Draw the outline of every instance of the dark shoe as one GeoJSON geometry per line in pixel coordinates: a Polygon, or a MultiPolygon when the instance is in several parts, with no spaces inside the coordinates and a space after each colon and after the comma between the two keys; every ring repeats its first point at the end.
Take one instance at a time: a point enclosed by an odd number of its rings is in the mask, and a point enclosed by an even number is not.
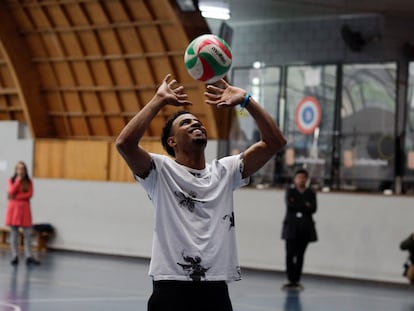
{"type": "Polygon", "coordinates": [[[296,285],[296,289],[301,291],[304,290],[304,286],[302,284],[298,283],[296,285]]]}
{"type": "Polygon", "coordinates": [[[287,283],[283,285],[282,288],[283,289],[287,289],[291,288],[295,286],[294,283],[287,283]]]}
{"type": "Polygon", "coordinates": [[[32,257],[28,257],[26,260],[26,264],[29,265],[40,265],[40,262],[32,257]]]}
{"type": "Polygon", "coordinates": [[[14,266],[18,264],[18,260],[19,261],[17,256],[13,258],[10,263],[12,263],[10,264],[14,266]]]}
{"type": "Polygon", "coordinates": [[[287,283],[282,286],[282,290],[294,290],[299,291],[304,289],[304,287],[299,283],[287,283]]]}

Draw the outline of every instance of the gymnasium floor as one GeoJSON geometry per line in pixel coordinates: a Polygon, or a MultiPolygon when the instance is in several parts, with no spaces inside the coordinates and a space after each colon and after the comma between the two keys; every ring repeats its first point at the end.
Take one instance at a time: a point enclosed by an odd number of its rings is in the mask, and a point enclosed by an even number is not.
{"type": "MultiPolygon", "coordinates": [[[[146,303],[151,291],[151,283],[147,274],[148,260],[141,259],[57,251],[50,251],[44,255],[40,266],[27,267],[21,262],[16,268],[9,265],[10,253],[6,250],[0,250],[0,311],[7,311],[115,311],[146,311],[146,303]]],[[[287,292],[279,290],[284,281],[283,274],[272,272],[262,272],[243,269],[243,280],[229,285],[234,311],[363,311],[414,311],[414,286],[385,284],[310,276],[305,275],[303,281],[306,290],[299,292],[287,292]]]]}

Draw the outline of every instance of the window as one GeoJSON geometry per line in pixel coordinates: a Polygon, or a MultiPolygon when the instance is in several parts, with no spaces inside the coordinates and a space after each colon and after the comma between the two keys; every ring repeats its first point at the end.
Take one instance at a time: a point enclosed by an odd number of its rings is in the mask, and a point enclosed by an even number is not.
{"type": "Polygon", "coordinates": [[[281,112],[284,120],[281,124],[288,142],[284,154],[284,159],[280,173],[284,180],[288,180],[298,168],[306,168],[309,172],[312,182],[323,186],[330,183],[331,174],[335,108],[336,80],[337,70],[336,65],[326,65],[322,66],[292,66],[287,68],[286,97],[286,103],[281,112]]]}
{"type": "MultiPolygon", "coordinates": [[[[280,88],[281,69],[278,67],[268,67],[266,68],[238,68],[233,70],[233,85],[246,89],[258,103],[262,105],[268,113],[277,120],[278,105],[280,88]]],[[[259,133],[256,124],[250,115],[245,112],[240,114],[240,108],[237,107],[236,122],[232,122],[232,127],[230,131],[229,154],[235,154],[244,150],[253,143],[259,140],[259,133]]],[[[273,158],[268,163],[252,176],[252,185],[270,185],[274,183],[275,162],[273,158]]]]}
{"type": "MultiPolygon", "coordinates": [[[[282,67],[238,68],[233,70],[233,84],[247,89],[277,121],[288,141],[286,147],[263,168],[253,176],[253,184],[266,184],[283,186],[290,183],[294,172],[299,168],[307,168],[314,186],[345,190],[381,191],[394,188],[396,169],[403,167],[395,155],[400,145],[396,140],[397,82],[397,65],[394,61],[388,63],[332,65],[302,65],[282,67]]],[[[403,186],[414,192],[414,62],[410,67],[406,125],[406,134],[403,142],[405,147],[403,186]]],[[[230,132],[229,153],[239,152],[259,139],[259,134],[254,120],[247,114],[242,115],[238,114],[230,132]]]]}
{"type": "Polygon", "coordinates": [[[341,159],[340,172],[341,188],[376,190],[392,189],[394,174],[395,130],[396,92],[396,77],[397,67],[395,63],[382,64],[344,65],[343,70],[342,100],[341,113],[341,124],[340,128],[341,134],[340,144],[341,148],[341,159]]]}
{"type": "Polygon", "coordinates": [[[414,193],[414,64],[412,61],[409,65],[409,76],[408,83],[409,81],[407,96],[407,112],[405,116],[406,120],[405,133],[405,143],[404,141],[405,149],[405,158],[403,166],[404,168],[403,187],[405,192],[414,193]]]}

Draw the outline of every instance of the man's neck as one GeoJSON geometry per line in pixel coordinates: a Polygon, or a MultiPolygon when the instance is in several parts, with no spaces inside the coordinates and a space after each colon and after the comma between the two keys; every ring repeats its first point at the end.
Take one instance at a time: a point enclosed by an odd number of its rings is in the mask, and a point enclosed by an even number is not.
{"type": "Polygon", "coordinates": [[[190,168],[195,169],[201,170],[205,168],[205,157],[203,152],[202,154],[198,155],[190,155],[192,156],[184,155],[177,155],[176,158],[176,162],[182,165],[190,168]]]}
{"type": "Polygon", "coordinates": [[[306,190],[306,186],[296,186],[297,190],[300,192],[304,192],[306,190]]]}

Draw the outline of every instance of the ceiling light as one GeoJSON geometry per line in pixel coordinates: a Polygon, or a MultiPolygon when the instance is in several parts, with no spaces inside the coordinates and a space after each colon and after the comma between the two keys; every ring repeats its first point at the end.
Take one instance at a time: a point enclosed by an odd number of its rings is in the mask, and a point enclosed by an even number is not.
{"type": "Polygon", "coordinates": [[[199,8],[203,17],[217,19],[226,20],[230,19],[230,12],[229,5],[227,2],[221,1],[199,1],[199,8]]]}

